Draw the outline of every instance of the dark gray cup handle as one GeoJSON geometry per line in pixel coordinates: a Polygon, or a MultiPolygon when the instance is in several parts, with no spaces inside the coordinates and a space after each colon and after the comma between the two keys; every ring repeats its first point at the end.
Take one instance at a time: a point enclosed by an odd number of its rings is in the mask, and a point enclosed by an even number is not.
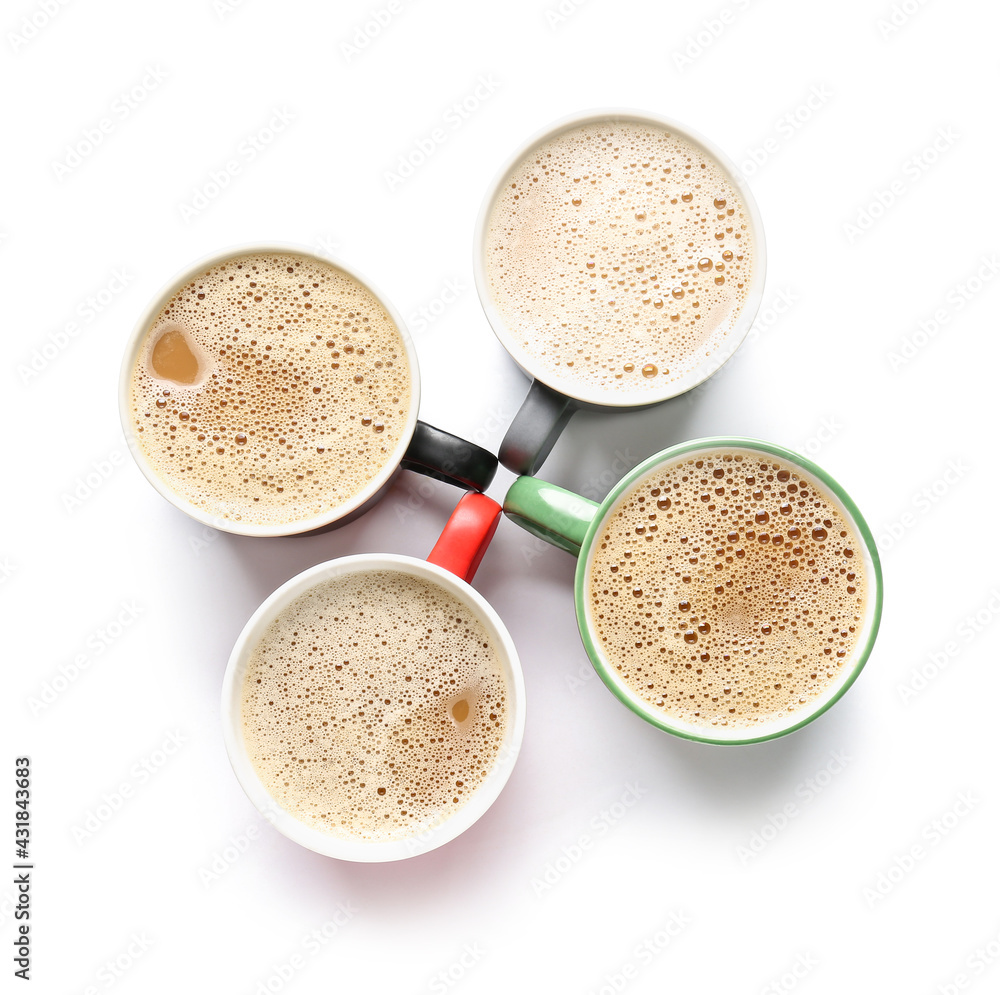
{"type": "Polygon", "coordinates": [[[515,416],[502,442],[499,453],[500,462],[507,468],[520,475],[533,475],[542,464],[569,420],[577,409],[576,403],[571,399],[553,390],[537,380],[533,380],[525,399],[515,416]]]}
{"type": "Polygon", "coordinates": [[[475,444],[434,427],[423,421],[418,421],[413,436],[400,465],[403,467],[472,491],[485,491],[492,481],[498,465],[496,456],[475,444]]]}

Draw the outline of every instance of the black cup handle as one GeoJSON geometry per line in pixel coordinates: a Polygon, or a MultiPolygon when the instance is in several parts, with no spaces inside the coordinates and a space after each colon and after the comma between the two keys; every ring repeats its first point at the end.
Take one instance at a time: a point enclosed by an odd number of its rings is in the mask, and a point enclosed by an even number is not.
{"type": "Polygon", "coordinates": [[[500,462],[507,468],[520,475],[533,475],[542,464],[571,417],[577,409],[576,403],[570,398],[553,390],[536,379],[532,381],[527,395],[508,429],[499,451],[500,462]]]}
{"type": "Polygon", "coordinates": [[[400,464],[403,467],[472,491],[484,491],[494,479],[498,464],[496,456],[475,444],[436,428],[422,421],[418,421],[411,441],[400,464]]]}

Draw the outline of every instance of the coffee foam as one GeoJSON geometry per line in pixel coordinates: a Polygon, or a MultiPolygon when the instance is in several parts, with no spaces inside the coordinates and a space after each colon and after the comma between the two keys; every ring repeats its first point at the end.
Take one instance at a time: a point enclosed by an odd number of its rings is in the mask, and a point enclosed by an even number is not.
{"type": "Polygon", "coordinates": [[[595,393],[630,392],[660,397],[726,347],[752,283],[753,247],[748,208],[718,160],[683,136],[652,124],[619,119],[575,127],[532,149],[509,176],[490,213],[484,254],[492,301],[513,341],[524,351],[531,369],[553,385],[595,393]]]}
{"type": "Polygon", "coordinates": [[[406,430],[411,403],[411,373],[401,331],[369,289],[335,266],[298,253],[261,253],[234,257],[207,269],[175,292],[152,321],[133,369],[130,392],[132,425],[143,454],[158,477],[192,505],[220,519],[259,525],[292,524],[336,509],[359,493],[390,462],[406,430]]]}
{"type": "Polygon", "coordinates": [[[491,771],[505,737],[508,692],[502,661],[483,623],[464,602],[438,584],[400,571],[380,570],[339,576],[317,585],[285,607],[268,628],[249,659],[242,692],[242,728],[247,753],[263,784],[282,807],[311,827],[345,838],[385,841],[404,839],[440,824],[469,800],[491,771]]]}
{"type": "Polygon", "coordinates": [[[860,539],[835,500],[819,482],[793,464],[757,451],[727,449],[700,452],[656,467],[631,486],[609,512],[594,544],[588,584],[591,617],[602,652],[629,689],[670,718],[699,727],[750,727],[772,723],[806,707],[841,680],[857,646],[866,606],[866,578],[860,539]]]}

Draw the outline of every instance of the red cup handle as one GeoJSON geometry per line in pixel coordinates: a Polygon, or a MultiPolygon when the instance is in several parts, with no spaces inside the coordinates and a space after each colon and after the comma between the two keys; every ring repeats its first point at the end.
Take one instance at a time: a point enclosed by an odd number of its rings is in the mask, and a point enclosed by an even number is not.
{"type": "Polygon", "coordinates": [[[430,554],[427,558],[429,562],[445,568],[466,581],[471,582],[497,528],[502,509],[498,503],[481,493],[466,493],[458,503],[430,554]]]}

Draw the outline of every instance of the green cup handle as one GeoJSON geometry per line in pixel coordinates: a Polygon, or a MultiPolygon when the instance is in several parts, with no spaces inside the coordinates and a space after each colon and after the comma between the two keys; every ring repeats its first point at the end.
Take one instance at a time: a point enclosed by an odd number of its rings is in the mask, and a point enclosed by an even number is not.
{"type": "Polygon", "coordinates": [[[589,527],[598,512],[599,504],[573,492],[530,476],[521,476],[510,487],[504,501],[504,512],[506,516],[530,533],[578,557],[589,527]]]}

